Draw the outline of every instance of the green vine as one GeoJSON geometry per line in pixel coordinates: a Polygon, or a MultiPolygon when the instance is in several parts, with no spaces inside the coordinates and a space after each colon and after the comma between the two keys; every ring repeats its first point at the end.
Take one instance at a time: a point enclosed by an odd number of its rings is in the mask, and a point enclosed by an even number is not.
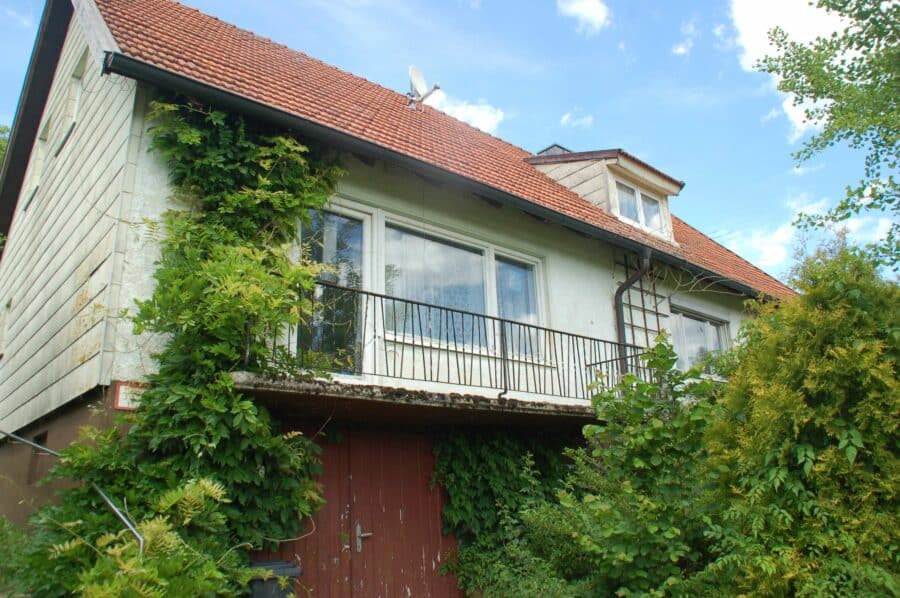
{"type": "Polygon", "coordinates": [[[441,484],[448,494],[443,511],[444,532],[452,533],[463,543],[474,540],[480,535],[494,533],[500,528],[503,510],[518,511],[529,499],[550,497],[565,470],[562,450],[569,437],[542,439],[522,434],[494,432],[454,433],[441,436],[435,446],[436,462],[434,481],[441,484]]]}
{"type": "MultiPolygon", "coordinates": [[[[120,499],[135,520],[154,515],[158,499],[190,479],[209,480],[221,486],[224,499],[214,502],[222,522],[211,532],[196,531],[188,540],[203,550],[244,553],[247,547],[274,547],[278,540],[297,536],[302,524],[323,503],[316,477],[320,471],[317,446],[298,432],[282,432],[267,410],[235,388],[229,373],[239,369],[280,375],[292,369],[286,354],[265,346],[272,333],[301,322],[311,307],[301,299],[314,283],[316,267],[292,258],[300,223],[325,204],[342,172],[334,155],[304,144],[288,132],[274,130],[232,114],[191,101],[174,100],[153,102],[150,113],[152,149],[167,161],[182,209],[169,211],[162,220],[165,230],[152,298],[138,303],[134,323],[136,332],[164,334],[165,346],[157,356],[158,372],[150,376],[138,409],[127,419],[128,427],[88,431],[86,441],[67,449],[54,475],[94,481],[120,499]]],[[[59,505],[42,509],[34,520],[34,535],[23,576],[26,588],[38,595],[65,595],[88,582],[97,584],[98,556],[91,544],[122,527],[88,488],[81,487],[66,491],[59,505]],[[82,540],[70,549],[54,553],[51,567],[46,566],[48,551],[76,535],[82,540]]]]}
{"type": "MultiPolygon", "coordinates": [[[[476,592],[484,590],[487,581],[496,582],[495,559],[503,557],[502,547],[513,543],[519,531],[515,515],[527,506],[551,500],[568,468],[563,452],[564,447],[576,441],[577,434],[563,434],[547,437],[531,434],[488,431],[463,433],[456,431],[440,438],[435,445],[436,462],[434,483],[440,483],[446,491],[447,498],[442,515],[445,532],[454,534],[460,545],[458,556],[444,569],[457,575],[460,587],[465,591],[476,592]]],[[[515,571],[506,571],[511,576],[517,575],[515,571]]]]}

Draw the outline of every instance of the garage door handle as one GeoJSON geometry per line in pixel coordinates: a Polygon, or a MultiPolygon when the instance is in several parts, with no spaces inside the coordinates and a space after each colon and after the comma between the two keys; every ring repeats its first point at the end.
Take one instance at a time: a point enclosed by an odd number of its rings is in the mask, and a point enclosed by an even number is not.
{"type": "Polygon", "coordinates": [[[373,536],[373,532],[363,532],[361,525],[358,521],[356,527],[356,552],[362,552],[362,540],[373,536]]]}

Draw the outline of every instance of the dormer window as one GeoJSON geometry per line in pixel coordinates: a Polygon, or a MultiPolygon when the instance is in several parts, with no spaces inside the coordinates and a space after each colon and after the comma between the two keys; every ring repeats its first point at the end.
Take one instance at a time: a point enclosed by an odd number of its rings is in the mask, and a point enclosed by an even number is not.
{"type": "Polygon", "coordinates": [[[655,232],[663,232],[662,212],[659,200],[641,191],[620,182],[616,183],[617,191],[619,215],[655,232]]]}
{"type": "Polygon", "coordinates": [[[585,152],[570,152],[560,146],[555,145],[526,160],[537,169],[606,212],[631,225],[670,243],[674,243],[669,205],[670,198],[678,194],[685,184],[620,149],[585,152]]]}

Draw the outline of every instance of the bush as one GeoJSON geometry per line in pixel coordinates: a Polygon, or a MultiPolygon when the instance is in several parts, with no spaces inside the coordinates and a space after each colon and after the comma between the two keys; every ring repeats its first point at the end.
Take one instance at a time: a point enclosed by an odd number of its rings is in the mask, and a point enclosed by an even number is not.
{"type": "Polygon", "coordinates": [[[17,587],[17,572],[19,568],[19,556],[27,541],[25,534],[4,517],[0,516],[0,595],[13,595],[17,587]]]}
{"type": "Polygon", "coordinates": [[[858,251],[839,248],[820,251],[803,265],[796,276],[801,295],[783,304],[757,304],[757,317],[745,327],[743,344],[736,350],[736,363],[720,411],[705,440],[710,452],[709,468],[718,474],[716,500],[724,505],[707,534],[718,556],[697,581],[717,580],[738,592],[755,591],[768,595],[897,595],[900,590],[898,571],[900,548],[897,494],[900,483],[897,428],[900,409],[900,386],[897,379],[897,360],[900,353],[900,295],[897,284],[880,278],[875,261],[858,251]]]}
{"type": "Polygon", "coordinates": [[[587,447],[567,451],[573,466],[556,497],[524,490],[501,504],[501,525],[462,547],[456,572],[464,590],[482,590],[486,596],[540,595],[557,596],[635,595],[716,596],[900,596],[900,524],[898,520],[900,391],[896,364],[900,351],[900,294],[897,283],[880,278],[876,261],[866,254],[838,246],[818,253],[799,268],[796,280],[801,295],[782,303],[755,303],[755,318],[745,325],[738,347],[715,364],[728,380],[721,383],[700,376],[700,370],[684,373],[674,371],[675,355],[664,341],[651,350],[647,360],[654,382],[643,382],[629,375],[613,390],[595,397],[598,422],[583,428],[587,447]]]}

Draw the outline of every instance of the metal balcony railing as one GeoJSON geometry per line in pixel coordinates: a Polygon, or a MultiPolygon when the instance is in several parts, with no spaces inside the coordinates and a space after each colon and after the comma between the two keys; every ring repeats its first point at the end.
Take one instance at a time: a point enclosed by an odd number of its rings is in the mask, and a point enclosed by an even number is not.
{"type": "MultiPolygon", "coordinates": [[[[563,332],[525,323],[319,282],[313,293],[313,315],[307,323],[279,333],[271,339],[273,349],[281,348],[301,363],[328,363],[334,373],[391,378],[444,385],[490,389],[502,396],[509,392],[588,400],[600,388],[613,386],[627,372],[646,380],[650,374],[640,358],[645,348],[563,332]]],[[[452,392],[469,393],[474,391],[459,387],[452,392]]]]}

